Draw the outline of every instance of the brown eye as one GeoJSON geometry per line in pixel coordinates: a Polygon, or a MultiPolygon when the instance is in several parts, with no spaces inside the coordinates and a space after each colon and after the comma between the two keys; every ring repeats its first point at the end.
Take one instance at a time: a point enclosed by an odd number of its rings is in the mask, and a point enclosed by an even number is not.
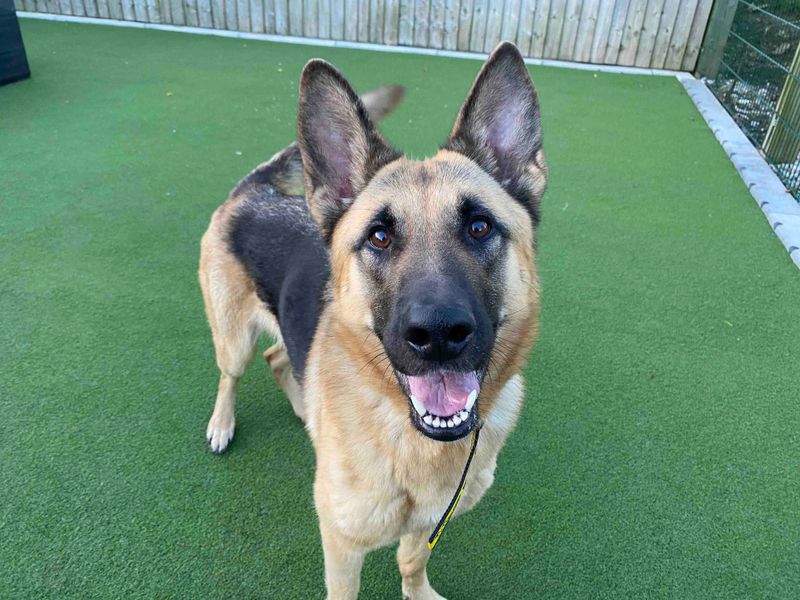
{"type": "Polygon", "coordinates": [[[369,241],[372,246],[378,249],[387,249],[391,243],[391,236],[388,230],[383,227],[378,227],[373,229],[369,237],[369,241]]]}
{"type": "Polygon", "coordinates": [[[469,224],[469,232],[470,236],[477,239],[486,237],[491,230],[491,226],[488,220],[481,217],[473,219],[469,224]]]}

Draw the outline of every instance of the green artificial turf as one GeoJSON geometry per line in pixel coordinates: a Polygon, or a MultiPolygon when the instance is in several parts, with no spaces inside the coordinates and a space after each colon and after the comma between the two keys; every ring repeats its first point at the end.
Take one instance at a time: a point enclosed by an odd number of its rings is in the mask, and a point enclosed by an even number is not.
{"type": "MultiPolygon", "coordinates": [[[[409,86],[407,101],[384,125],[388,138],[417,158],[436,150],[481,63],[475,61],[298,46],[109,27],[22,21],[33,78],[0,90],[0,598],[320,598],[324,596],[322,558],[311,492],[314,457],[307,437],[261,361],[255,361],[241,384],[237,435],[228,453],[215,457],[205,448],[204,433],[218,378],[196,278],[198,244],[211,213],[239,177],[293,139],[298,75],[306,59],[320,55],[336,63],[360,90],[395,81],[409,86]]],[[[676,80],[534,67],[531,71],[540,92],[552,183],[545,197],[540,252],[543,303],[541,340],[526,369],[529,393],[520,424],[499,460],[496,483],[476,510],[451,524],[429,565],[432,584],[449,598],[791,598],[800,590],[800,276],[704,122],[676,80]]],[[[363,598],[400,598],[393,548],[370,554],[361,577],[363,598]]]]}

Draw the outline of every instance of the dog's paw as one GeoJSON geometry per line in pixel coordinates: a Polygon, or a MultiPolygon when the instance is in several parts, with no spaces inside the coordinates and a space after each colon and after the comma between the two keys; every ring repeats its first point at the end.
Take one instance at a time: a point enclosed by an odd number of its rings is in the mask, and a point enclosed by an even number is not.
{"type": "Polygon", "coordinates": [[[211,451],[217,454],[224,452],[233,438],[234,434],[235,424],[233,420],[225,421],[212,417],[207,427],[206,436],[211,451]]]}

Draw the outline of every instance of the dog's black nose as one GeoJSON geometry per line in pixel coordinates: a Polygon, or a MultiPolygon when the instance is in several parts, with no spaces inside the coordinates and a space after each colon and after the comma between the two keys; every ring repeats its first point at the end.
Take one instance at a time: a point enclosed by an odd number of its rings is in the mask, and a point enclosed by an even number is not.
{"type": "Polygon", "coordinates": [[[475,318],[471,311],[463,307],[455,305],[426,305],[418,304],[412,306],[409,310],[405,327],[402,336],[421,359],[442,362],[456,358],[463,352],[476,328],[475,318]]]}

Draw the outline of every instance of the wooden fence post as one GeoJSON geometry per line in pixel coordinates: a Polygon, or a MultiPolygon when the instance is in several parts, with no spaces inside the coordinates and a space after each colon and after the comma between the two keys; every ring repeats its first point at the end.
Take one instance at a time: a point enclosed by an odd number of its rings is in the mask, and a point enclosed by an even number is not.
{"type": "Polygon", "coordinates": [[[705,77],[711,79],[715,79],[718,73],[722,56],[732,25],[735,13],[738,6],[739,0],[715,0],[710,15],[695,72],[696,77],[705,77]]]}

